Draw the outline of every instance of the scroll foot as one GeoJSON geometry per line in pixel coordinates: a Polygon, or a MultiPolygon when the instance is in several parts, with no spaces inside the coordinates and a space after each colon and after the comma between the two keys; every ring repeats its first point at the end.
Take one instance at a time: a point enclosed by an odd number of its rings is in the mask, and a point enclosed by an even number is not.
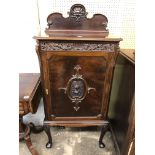
{"type": "Polygon", "coordinates": [[[103,126],[102,125],[101,132],[99,140],[99,146],[100,148],[104,148],[105,146],[105,145],[102,141],[105,134],[109,129],[109,125],[108,124],[103,126]]]}
{"type": "Polygon", "coordinates": [[[52,137],[50,132],[50,128],[49,125],[44,125],[44,129],[48,137],[48,141],[46,145],[46,148],[51,148],[52,146],[52,137]]]}

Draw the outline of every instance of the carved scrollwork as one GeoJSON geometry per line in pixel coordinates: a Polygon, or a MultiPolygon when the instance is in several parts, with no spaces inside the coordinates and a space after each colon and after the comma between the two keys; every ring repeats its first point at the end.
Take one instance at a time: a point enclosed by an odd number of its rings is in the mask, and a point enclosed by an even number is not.
{"type": "Polygon", "coordinates": [[[48,27],[45,29],[45,33],[49,35],[50,36],[64,36],[64,34],[67,36],[76,36],[80,35],[85,36],[95,35],[97,36],[104,37],[108,36],[109,32],[109,31],[107,28],[108,20],[106,16],[98,13],[99,14],[94,14],[92,18],[87,18],[87,14],[85,7],[81,4],[75,4],[70,8],[70,12],[68,12],[69,16],[70,17],[65,17],[60,13],[57,12],[49,14],[47,18],[47,23],[48,27]],[[67,33],[68,32],[70,33],[67,33]]]}
{"type": "Polygon", "coordinates": [[[53,42],[43,41],[40,43],[40,47],[41,51],[103,51],[114,52],[115,50],[115,46],[114,44],[106,43],[102,44],[104,43],[93,43],[81,42],[83,43],[77,42],[53,42]]]}
{"type": "Polygon", "coordinates": [[[74,68],[74,69],[76,72],[69,80],[66,87],[64,88],[59,88],[59,90],[64,90],[64,93],[67,94],[68,98],[75,104],[74,109],[76,111],[78,111],[80,109],[79,104],[86,96],[88,92],[89,95],[91,89],[92,90],[96,91],[96,89],[94,88],[88,87],[86,80],[85,80],[79,72],[79,70],[82,68],[78,65],[77,64],[74,68]]]}
{"type": "Polygon", "coordinates": [[[72,6],[70,10],[70,12],[68,12],[69,16],[72,18],[76,18],[76,21],[80,21],[80,19],[85,18],[86,18],[87,13],[86,12],[85,7],[81,4],[76,4],[72,6]]]}

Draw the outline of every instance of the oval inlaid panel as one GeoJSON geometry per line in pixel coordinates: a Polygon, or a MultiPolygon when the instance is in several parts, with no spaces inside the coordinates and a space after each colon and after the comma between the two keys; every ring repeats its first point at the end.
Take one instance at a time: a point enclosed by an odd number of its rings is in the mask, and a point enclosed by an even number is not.
{"type": "Polygon", "coordinates": [[[75,79],[71,79],[68,84],[68,97],[72,100],[77,100],[75,99],[83,100],[85,98],[86,94],[86,83],[83,79],[73,78],[75,79]]]}

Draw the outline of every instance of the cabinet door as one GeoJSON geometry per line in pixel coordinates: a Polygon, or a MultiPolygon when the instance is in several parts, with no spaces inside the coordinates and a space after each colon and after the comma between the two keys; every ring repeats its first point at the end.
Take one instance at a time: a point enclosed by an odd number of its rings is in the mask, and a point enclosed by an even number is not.
{"type": "Polygon", "coordinates": [[[106,113],[107,105],[107,99],[109,94],[111,78],[112,78],[112,70],[113,66],[111,64],[113,57],[112,53],[98,54],[89,54],[89,53],[81,55],[77,53],[73,54],[63,55],[63,53],[59,54],[53,53],[52,52],[48,54],[47,66],[48,64],[49,91],[49,101],[51,105],[50,114],[56,117],[96,117],[100,115],[104,112],[106,113]]]}

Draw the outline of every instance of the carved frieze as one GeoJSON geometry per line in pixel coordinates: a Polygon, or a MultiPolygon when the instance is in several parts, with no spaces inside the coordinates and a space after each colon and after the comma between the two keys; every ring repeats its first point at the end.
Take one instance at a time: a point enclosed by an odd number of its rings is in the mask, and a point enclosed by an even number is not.
{"type": "Polygon", "coordinates": [[[115,50],[115,45],[113,44],[108,43],[104,43],[104,44],[99,42],[95,43],[87,42],[53,42],[43,41],[40,43],[40,47],[41,51],[91,51],[89,52],[97,51],[101,51],[114,52],[115,50]]]}
{"type": "Polygon", "coordinates": [[[70,12],[68,12],[70,18],[76,18],[76,21],[80,21],[80,19],[85,18],[86,18],[87,13],[84,6],[81,4],[76,4],[72,6],[70,10],[70,12]]]}

